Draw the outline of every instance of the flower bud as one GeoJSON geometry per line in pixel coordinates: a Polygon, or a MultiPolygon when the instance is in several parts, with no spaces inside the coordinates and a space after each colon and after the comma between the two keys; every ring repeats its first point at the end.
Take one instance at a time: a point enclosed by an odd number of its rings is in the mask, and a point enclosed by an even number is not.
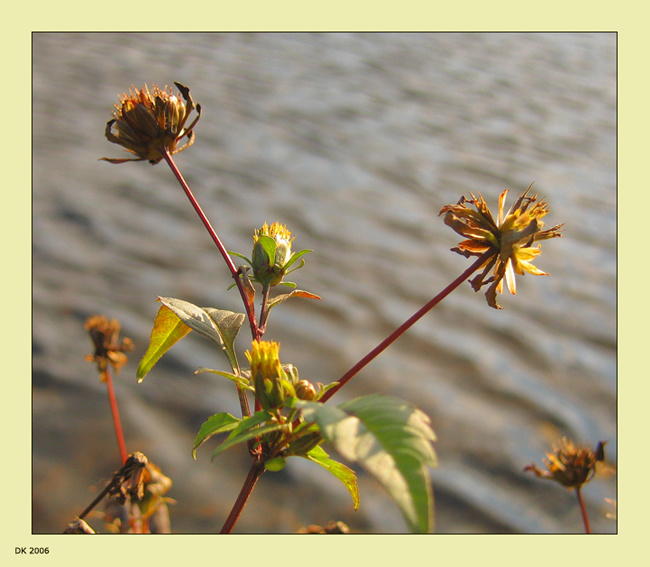
{"type": "Polygon", "coordinates": [[[294,455],[301,456],[306,454],[323,441],[322,435],[317,431],[303,435],[291,443],[285,454],[288,455],[294,455]]]}
{"type": "Polygon", "coordinates": [[[286,376],[294,387],[298,384],[299,380],[299,376],[298,369],[292,364],[282,364],[282,368],[286,376]]]}
{"type": "Polygon", "coordinates": [[[309,381],[305,380],[300,380],[295,386],[296,395],[298,399],[308,401],[312,401],[316,399],[318,393],[316,389],[309,381]]]}
{"type": "Polygon", "coordinates": [[[269,226],[265,223],[260,229],[255,230],[252,257],[252,267],[255,280],[265,286],[275,286],[282,282],[292,255],[291,246],[293,239],[289,230],[283,225],[276,222],[269,226]]]}
{"type": "Polygon", "coordinates": [[[292,385],[286,378],[279,359],[279,342],[253,341],[251,350],[245,353],[251,365],[251,373],[256,397],[263,409],[268,410],[282,407],[285,399],[291,395],[295,395],[292,385]]]}

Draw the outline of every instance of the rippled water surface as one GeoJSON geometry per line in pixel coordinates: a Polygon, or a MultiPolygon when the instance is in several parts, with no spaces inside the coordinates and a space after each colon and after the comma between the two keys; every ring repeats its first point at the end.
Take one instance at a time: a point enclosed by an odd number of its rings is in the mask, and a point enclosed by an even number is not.
{"type": "MultiPolygon", "coordinates": [[[[616,463],[616,39],[614,34],[40,34],[34,36],[33,326],[34,330],[33,468],[34,532],[58,532],[89,503],[119,462],[104,387],[84,357],[92,348],[83,326],[87,317],[98,312],[119,320],[136,347],[115,383],[128,449],[142,451],[173,479],[172,529],[178,532],[218,532],[249,466],[246,452],[234,450],[210,463],[211,448],[200,450],[196,462],[189,453],[200,424],[214,412],[238,412],[237,398],[227,380],[192,373],[198,366],[223,366],[220,356],[202,337],[190,336],[172,350],[140,385],[134,371],[147,346],[159,295],[183,298],[199,305],[242,310],[226,269],[167,166],[142,163],[111,165],[96,158],[122,156],[122,150],[104,139],[103,130],[118,96],[132,85],[184,83],[203,108],[195,145],[175,159],[227,247],[249,255],[253,228],[278,220],[296,234],[295,247],[315,250],[293,279],[323,301],[294,300],[273,311],[267,338],[282,341],[281,355],[311,381],[332,382],[469,265],[469,261],[449,251],[460,239],[436,216],[441,207],[479,190],[493,208],[500,192],[508,187],[511,199],[530,184],[552,204],[548,224],[565,223],[565,237],[545,243],[537,265],[553,277],[519,277],[517,296],[501,297],[501,312],[490,307],[465,283],[337,395],[339,400],[379,391],[413,402],[432,418],[440,463],[433,472],[437,532],[574,532],[583,527],[572,493],[521,471],[531,461],[541,465],[545,450],[562,434],[593,445],[607,439],[607,458],[616,463]]],[[[237,526],[238,532],[291,532],[306,524],[342,519],[356,532],[405,531],[398,509],[373,480],[360,473],[361,508],[355,513],[345,487],[309,462],[294,458],[283,472],[263,475],[237,526]]],[[[615,532],[605,498],[616,498],[615,475],[595,479],[584,491],[594,531],[615,532]]],[[[248,348],[243,331],[238,350],[248,348]]]]}

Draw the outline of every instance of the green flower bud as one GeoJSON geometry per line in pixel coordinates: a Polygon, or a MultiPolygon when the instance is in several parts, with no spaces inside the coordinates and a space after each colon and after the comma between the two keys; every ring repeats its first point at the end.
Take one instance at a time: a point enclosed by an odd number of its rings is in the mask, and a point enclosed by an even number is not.
{"type": "Polygon", "coordinates": [[[293,239],[289,230],[283,225],[276,222],[269,227],[266,223],[261,228],[256,230],[254,236],[254,243],[251,261],[255,280],[265,286],[275,286],[282,282],[292,255],[291,246],[293,239]]]}
{"type": "Polygon", "coordinates": [[[269,460],[264,463],[265,469],[272,472],[278,471],[283,469],[286,464],[286,460],[280,456],[269,460]]]}
{"type": "Polygon", "coordinates": [[[294,455],[301,456],[306,454],[323,441],[323,439],[318,431],[308,433],[300,437],[290,444],[286,452],[286,455],[294,455]]]}
{"type": "Polygon", "coordinates": [[[251,373],[256,397],[259,401],[263,409],[268,410],[282,407],[286,398],[295,395],[292,385],[286,378],[279,359],[279,342],[253,341],[251,350],[245,353],[251,365],[251,373]]]}

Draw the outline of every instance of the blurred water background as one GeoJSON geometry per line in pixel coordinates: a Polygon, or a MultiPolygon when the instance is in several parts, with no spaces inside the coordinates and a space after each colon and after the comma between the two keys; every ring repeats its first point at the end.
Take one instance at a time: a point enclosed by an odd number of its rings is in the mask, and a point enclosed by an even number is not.
{"type": "MultiPolygon", "coordinates": [[[[84,356],[93,350],[83,324],[93,314],[117,318],[136,347],[115,383],[128,450],[141,450],[173,480],[171,519],[173,532],[218,532],[238,492],[250,464],[245,450],[232,450],[210,463],[211,444],[193,460],[189,451],[201,423],[215,412],[239,412],[236,394],[228,381],[209,375],[192,376],[197,366],[226,367],[207,340],[191,335],[171,350],[139,386],[134,372],[146,348],[160,295],[241,312],[238,295],[212,243],[165,163],[110,165],[97,157],[124,157],[121,148],[105,141],[104,128],[116,99],[132,85],[185,83],[203,108],[195,145],[175,159],[228,249],[250,254],[253,228],[278,220],[296,234],[294,249],[315,249],[294,279],[301,288],[319,294],[323,301],[293,300],[274,310],[266,338],[282,341],[281,360],[295,363],[304,379],[332,382],[468,266],[469,261],[449,251],[460,239],[436,216],[441,207],[479,190],[493,209],[500,191],[510,189],[510,201],[530,184],[552,204],[547,224],[565,223],[565,237],[546,243],[537,265],[553,277],[518,277],[518,296],[500,296],[501,312],[493,309],[465,283],[351,382],[332,402],[379,391],[414,403],[432,418],[440,467],[433,471],[437,533],[580,533],[582,524],[573,493],[521,471],[531,461],[541,465],[544,452],[562,435],[593,445],[605,439],[608,459],[616,463],[616,36],[612,34],[114,34],[38,33],[33,44],[33,532],[58,532],[86,506],[120,463],[104,386],[84,356]]],[[[282,472],[263,475],[235,530],[239,532],[291,532],[306,524],[342,520],[357,532],[400,532],[406,529],[396,506],[373,480],[360,472],[361,508],[355,513],[348,493],[338,481],[307,461],[293,458],[282,472]]],[[[616,477],[611,473],[591,482],[584,491],[594,531],[616,532],[606,498],[616,499],[616,477]]],[[[246,326],[237,342],[240,353],[249,346],[246,326]]]]}

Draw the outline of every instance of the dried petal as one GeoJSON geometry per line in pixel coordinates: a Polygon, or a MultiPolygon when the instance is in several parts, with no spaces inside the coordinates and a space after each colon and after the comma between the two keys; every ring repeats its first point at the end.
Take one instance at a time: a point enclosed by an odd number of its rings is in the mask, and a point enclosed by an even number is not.
{"type": "Polygon", "coordinates": [[[160,89],[154,85],[151,92],[146,85],[140,91],[133,86],[130,92],[120,97],[120,104],[115,105],[114,118],[106,123],[105,135],[108,141],[122,146],[137,157],[133,158],[100,158],[104,160],[116,164],[132,161],[148,160],[152,164],[159,163],[166,150],[170,154],[175,154],[191,146],[195,140],[193,129],[201,114],[200,104],[195,106],[188,88],[179,83],[175,83],[185,101],[172,94],[172,90],[167,87],[160,89]],[[189,127],[184,127],[189,115],[196,108],[197,115],[189,127]],[[187,141],[183,146],[178,147],[179,140],[187,136],[187,141]]]}
{"type": "Polygon", "coordinates": [[[530,187],[520,195],[504,215],[505,201],[508,191],[504,191],[500,194],[498,204],[498,223],[495,223],[493,217],[480,193],[477,197],[470,193],[471,199],[461,198],[457,204],[443,206],[439,215],[444,214],[444,222],[459,234],[467,238],[451,250],[466,257],[481,256],[487,252],[492,252],[483,265],[484,269],[480,275],[469,281],[476,292],[485,285],[491,284],[485,293],[489,306],[500,309],[496,299],[497,293],[502,293],[504,279],[511,294],[516,294],[516,284],[515,275],[522,275],[526,272],[535,275],[549,275],[530,263],[541,253],[541,248],[533,246],[536,242],[560,236],[561,224],[546,230],[541,230],[544,224],[540,219],[549,212],[550,208],[545,200],[537,201],[537,194],[529,196],[530,187]],[[468,205],[473,205],[476,210],[471,209],[468,205]]]}

